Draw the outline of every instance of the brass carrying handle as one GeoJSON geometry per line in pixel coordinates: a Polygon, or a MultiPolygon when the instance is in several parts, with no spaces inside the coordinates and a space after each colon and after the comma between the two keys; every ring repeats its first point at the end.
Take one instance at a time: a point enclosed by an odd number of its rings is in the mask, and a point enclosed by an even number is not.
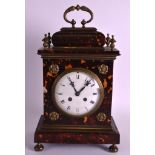
{"type": "Polygon", "coordinates": [[[88,12],[91,16],[92,17],[88,20],[86,21],[84,18],[81,22],[82,26],[82,28],[85,28],[85,24],[86,24],[92,21],[93,19],[93,12],[88,8],[84,6],[81,6],[81,8],[78,4],[77,6],[72,6],[67,9],[65,10],[67,11],[65,11],[63,16],[65,21],[71,24],[72,24],[72,28],[76,28],[75,27],[76,22],[73,18],[70,22],[67,18],[67,13],[68,13],[75,10],[79,11],[80,10],[88,12]]]}

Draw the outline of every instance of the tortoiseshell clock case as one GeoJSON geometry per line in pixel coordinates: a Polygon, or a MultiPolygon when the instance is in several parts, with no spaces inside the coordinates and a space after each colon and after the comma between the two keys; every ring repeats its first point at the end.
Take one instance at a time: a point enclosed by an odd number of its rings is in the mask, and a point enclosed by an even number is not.
{"type": "MultiPolygon", "coordinates": [[[[109,151],[113,152],[117,152],[119,150],[115,144],[120,144],[120,135],[113,119],[111,115],[112,99],[113,79],[113,63],[116,57],[120,55],[118,50],[114,48],[114,38],[110,38],[109,34],[106,39],[103,33],[97,32],[96,28],[85,28],[85,26],[81,28],[75,28],[73,23],[73,28],[63,28],[58,32],[51,37],[50,38],[50,34],[45,35],[44,42],[44,47],[38,50],[38,54],[42,56],[43,62],[43,78],[44,100],[44,112],[40,119],[34,135],[34,142],[38,144],[35,146],[35,150],[38,151],[43,150],[44,146],[40,143],[61,143],[98,144],[113,144],[109,147],[109,151]],[[96,74],[102,82],[104,90],[104,98],[99,108],[92,114],[88,116],[84,116],[80,118],[71,117],[64,114],[57,108],[53,102],[52,97],[52,87],[54,82],[58,76],[64,71],[73,69],[75,68],[81,68],[89,70],[96,74]],[[54,46],[50,46],[51,41],[54,46]],[[106,42],[106,46],[104,46],[106,42]]],[[[81,6],[72,7],[73,10],[83,10],[83,7],[88,9],[87,7],[81,6]]],[[[93,14],[88,10],[87,10],[91,15],[92,18],[93,14]]],[[[68,13],[70,11],[66,10],[64,14],[68,13]]]]}

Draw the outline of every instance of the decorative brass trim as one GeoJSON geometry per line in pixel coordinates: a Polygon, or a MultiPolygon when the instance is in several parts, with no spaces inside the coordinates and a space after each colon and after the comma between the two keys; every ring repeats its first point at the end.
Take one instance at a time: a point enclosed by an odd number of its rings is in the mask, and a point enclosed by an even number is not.
{"type": "Polygon", "coordinates": [[[101,112],[102,113],[98,113],[98,115],[96,117],[98,121],[103,122],[106,120],[106,114],[101,112]]]}
{"type": "Polygon", "coordinates": [[[86,26],[84,25],[92,21],[93,19],[93,13],[90,9],[85,6],[81,6],[77,5],[78,6],[72,6],[67,9],[65,10],[67,11],[65,11],[63,16],[65,21],[71,24],[72,24],[72,28],[76,28],[75,27],[76,22],[73,18],[70,22],[67,18],[67,13],[68,13],[75,10],[79,11],[80,10],[85,11],[89,13],[90,13],[91,17],[88,21],[85,21],[84,18],[81,22],[83,28],[86,26]]]}
{"type": "Polygon", "coordinates": [[[112,52],[115,47],[115,43],[116,41],[113,34],[112,37],[110,41],[110,45],[112,52]]]}
{"type": "Polygon", "coordinates": [[[52,36],[51,38],[50,33],[47,34],[49,35],[45,34],[44,33],[44,38],[42,39],[43,43],[43,47],[46,48],[50,48],[52,36]]]}
{"type": "Polygon", "coordinates": [[[54,54],[56,55],[46,54],[41,54],[41,58],[47,59],[45,58],[50,59],[62,59],[71,58],[73,60],[85,59],[86,60],[92,60],[92,58],[95,60],[114,60],[117,58],[115,57],[119,55],[117,54],[113,55],[113,56],[109,54],[110,55],[106,54],[108,55],[94,55],[88,56],[88,54],[86,55],[83,54],[82,56],[82,54],[80,55],[81,54],[77,55],[70,54],[62,55],[64,54],[58,55],[54,54]]]}
{"type": "Polygon", "coordinates": [[[59,119],[59,114],[56,112],[51,112],[49,115],[50,120],[55,121],[59,119]]]}
{"type": "Polygon", "coordinates": [[[104,64],[103,64],[99,66],[98,67],[99,73],[104,74],[106,74],[108,71],[108,66],[104,64]]]}
{"type": "Polygon", "coordinates": [[[108,33],[107,35],[106,39],[106,43],[107,47],[109,47],[111,39],[108,33]]]}
{"type": "Polygon", "coordinates": [[[53,64],[49,67],[49,71],[53,74],[57,74],[59,71],[59,66],[57,64],[53,64]]]}
{"type": "Polygon", "coordinates": [[[51,90],[52,100],[55,105],[64,115],[74,117],[83,117],[87,115],[88,116],[95,112],[100,106],[102,103],[104,96],[104,89],[102,83],[97,75],[91,71],[87,69],[81,68],[72,68],[74,69],[66,70],[57,77],[54,82],[51,90]],[[74,71],[83,72],[87,73],[88,74],[94,79],[96,80],[100,88],[99,94],[100,92],[100,98],[98,102],[94,108],[86,114],[78,115],[73,115],[69,114],[65,111],[62,110],[58,105],[55,99],[55,88],[57,83],[64,75],[74,71]]]}
{"type": "Polygon", "coordinates": [[[104,127],[106,126],[98,126],[82,125],[59,125],[53,124],[55,125],[50,124],[52,125],[48,124],[43,124],[45,125],[41,128],[51,131],[56,132],[62,132],[60,131],[67,132],[72,132],[70,131],[75,132],[110,132],[112,131],[112,127],[110,126],[104,127]]]}

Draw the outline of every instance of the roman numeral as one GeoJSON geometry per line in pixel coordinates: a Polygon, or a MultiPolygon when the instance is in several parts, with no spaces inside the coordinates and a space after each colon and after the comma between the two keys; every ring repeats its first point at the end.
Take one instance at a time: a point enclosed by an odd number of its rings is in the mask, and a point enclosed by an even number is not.
{"type": "Polygon", "coordinates": [[[63,104],[66,102],[63,100],[59,101],[63,104]]]}
{"type": "Polygon", "coordinates": [[[97,93],[93,93],[93,95],[97,95],[97,93]]]}
{"type": "Polygon", "coordinates": [[[84,80],[87,81],[87,78],[84,80]]]}
{"type": "Polygon", "coordinates": [[[79,79],[79,74],[78,75],[77,73],[76,78],[79,79]]]}
{"type": "Polygon", "coordinates": [[[67,110],[70,110],[71,107],[69,106],[68,105],[67,110]]]}
{"type": "Polygon", "coordinates": [[[92,84],[91,87],[92,87],[96,84],[92,84]]]}
{"type": "Polygon", "coordinates": [[[59,95],[64,95],[61,93],[56,93],[59,95]]]}
{"type": "Polygon", "coordinates": [[[76,112],[78,113],[79,112],[79,108],[76,108],[76,112]]]}
{"type": "Polygon", "coordinates": [[[86,107],[85,108],[88,112],[88,108],[86,107]]]}
{"type": "Polygon", "coordinates": [[[92,104],[96,103],[92,100],[89,102],[92,104]]]}
{"type": "Polygon", "coordinates": [[[70,82],[71,80],[71,78],[67,76],[67,78],[70,82]]]}

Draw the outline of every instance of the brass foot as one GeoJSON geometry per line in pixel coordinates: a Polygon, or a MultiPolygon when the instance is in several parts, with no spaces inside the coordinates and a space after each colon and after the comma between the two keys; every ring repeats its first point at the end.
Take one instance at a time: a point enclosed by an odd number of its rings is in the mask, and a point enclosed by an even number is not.
{"type": "Polygon", "coordinates": [[[37,151],[41,151],[45,148],[44,147],[42,144],[38,143],[34,146],[34,150],[37,151]]]}
{"type": "Polygon", "coordinates": [[[109,147],[109,152],[118,152],[118,147],[114,144],[109,147]]]}

